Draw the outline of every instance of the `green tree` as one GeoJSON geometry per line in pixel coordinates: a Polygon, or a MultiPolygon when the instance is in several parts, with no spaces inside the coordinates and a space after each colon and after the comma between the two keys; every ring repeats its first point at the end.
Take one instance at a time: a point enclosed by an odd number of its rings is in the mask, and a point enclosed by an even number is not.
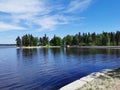
{"type": "Polygon", "coordinates": [[[116,45],[119,45],[120,39],[120,31],[117,31],[115,37],[116,45]]]}
{"type": "Polygon", "coordinates": [[[94,45],[92,38],[92,36],[90,34],[87,38],[88,43],[87,44],[91,46],[92,45],[94,45]]]}
{"type": "Polygon", "coordinates": [[[73,36],[69,35],[68,34],[65,38],[64,36],[64,45],[72,45],[73,36]]]}
{"type": "Polygon", "coordinates": [[[33,45],[34,39],[35,38],[31,35],[29,35],[29,39],[30,41],[29,42],[30,46],[35,46],[33,45]]]}
{"type": "Polygon", "coordinates": [[[91,38],[92,36],[92,44],[95,45],[96,45],[96,33],[94,33],[96,32],[92,33],[91,38]]]}
{"type": "Polygon", "coordinates": [[[53,35],[55,36],[51,39],[50,44],[53,46],[61,46],[62,44],[62,39],[60,37],[53,35]]]}
{"type": "Polygon", "coordinates": [[[43,38],[40,37],[39,41],[39,45],[43,45],[43,38]]]}
{"type": "Polygon", "coordinates": [[[110,34],[110,39],[111,45],[115,45],[115,34],[116,33],[112,32],[110,34]]]}
{"type": "Polygon", "coordinates": [[[82,38],[81,33],[79,31],[78,36],[79,45],[81,45],[83,41],[82,38]]]}
{"type": "Polygon", "coordinates": [[[27,34],[23,36],[22,39],[22,45],[25,46],[30,46],[30,40],[27,34]]]}
{"type": "Polygon", "coordinates": [[[45,35],[47,34],[45,34],[42,39],[43,40],[42,44],[44,45],[42,46],[45,46],[49,44],[49,38],[45,35]]]}
{"type": "Polygon", "coordinates": [[[87,33],[83,33],[83,41],[82,45],[84,46],[87,45],[88,42],[87,37],[87,33]]]}
{"type": "Polygon", "coordinates": [[[16,45],[19,47],[22,45],[21,38],[18,36],[16,39],[16,45]]]}
{"type": "Polygon", "coordinates": [[[76,36],[73,36],[72,45],[79,45],[79,40],[78,35],[74,35],[76,36]]]}
{"type": "Polygon", "coordinates": [[[102,38],[103,38],[101,34],[98,34],[96,37],[96,45],[98,46],[102,46],[102,38]]]}
{"type": "Polygon", "coordinates": [[[33,46],[38,46],[38,38],[36,37],[34,37],[33,42],[33,46]]]}

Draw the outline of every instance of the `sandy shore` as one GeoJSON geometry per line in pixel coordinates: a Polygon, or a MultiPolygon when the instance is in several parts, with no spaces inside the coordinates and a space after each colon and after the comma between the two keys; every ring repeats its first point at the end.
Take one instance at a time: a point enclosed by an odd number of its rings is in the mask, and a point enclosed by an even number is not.
{"type": "Polygon", "coordinates": [[[69,48],[95,48],[102,49],[106,48],[113,49],[120,49],[120,46],[69,46],[69,48]]]}
{"type": "Polygon", "coordinates": [[[41,48],[60,48],[62,46],[29,46],[25,47],[27,46],[24,46],[20,47],[16,47],[19,49],[20,48],[24,49],[28,49],[41,48]]]}
{"type": "Polygon", "coordinates": [[[61,88],[60,90],[120,90],[120,69],[117,69],[113,70],[106,70],[102,72],[93,73],[87,76],[73,82],[61,88]]]}
{"type": "MultiPolygon", "coordinates": [[[[110,49],[120,49],[120,46],[70,46],[66,48],[90,48],[103,49],[107,48],[110,49]]],[[[27,46],[23,46],[21,47],[16,47],[19,48],[28,49],[32,48],[30,49],[35,48],[60,48],[65,46],[29,46],[25,47],[27,46]]]]}

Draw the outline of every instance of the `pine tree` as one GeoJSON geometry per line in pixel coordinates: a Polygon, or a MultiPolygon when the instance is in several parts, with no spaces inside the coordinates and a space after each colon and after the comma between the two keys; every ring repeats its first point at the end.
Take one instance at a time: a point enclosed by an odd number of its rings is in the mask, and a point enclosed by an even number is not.
{"type": "Polygon", "coordinates": [[[16,45],[19,47],[22,45],[21,38],[18,36],[16,39],[16,45]]]}
{"type": "Polygon", "coordinates": [[[50,44],[53,46],[61,46],[62,44],[62,39],[61,38],[56,36],[55,34],[54,37],[51,39],[50,44]]]}

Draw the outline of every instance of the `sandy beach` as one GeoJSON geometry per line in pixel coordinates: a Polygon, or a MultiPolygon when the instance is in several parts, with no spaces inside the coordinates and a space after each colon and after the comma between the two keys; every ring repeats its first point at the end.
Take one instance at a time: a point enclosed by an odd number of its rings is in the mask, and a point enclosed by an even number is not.
{"type": "Polygon", "coordinates": [[[102,49],[106,49],[104,48],[111,49],[120,49],[120,46],[69,46],[69,48],[91,48],[102,49]]]}
{"type": "MultiPolygon", "coordinates": [[[[120,49],[120,46],[70,46],[66,48],[90,48],[103,49],[107,49],[105,48],[110,49],[120,49]]],[[[32,48],[30,49],[35,48],[57,48],[66,47],[64,46],[24,46],[20,47],[16,47],[18,48],[29,49],[32,48]]]]}
{"type": "Polygon", "coordinates": [[[20,48],[24,49],[28,49],[41,48],[60,48],[62,46],[23,46],[21,47],[16,47],[19,49],[20,48]]]}

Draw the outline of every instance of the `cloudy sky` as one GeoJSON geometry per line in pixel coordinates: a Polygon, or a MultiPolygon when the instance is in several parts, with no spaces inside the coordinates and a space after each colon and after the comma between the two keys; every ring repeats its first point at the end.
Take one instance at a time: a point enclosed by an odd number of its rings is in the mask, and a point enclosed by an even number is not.
{"type": "Polygon", "coordinates": [[[55,34],[62,37],[68,34],[75,34],[79,32],[93,32],[100,33],[103,31],[115,31],[120,30],[120,0],[0,0],[0,44],[5,43],[15,43],[15,39],[19,34],[19,36],[23,36],[25,34],[32,34],[39,37],[44,35],[45,33],[50,37],[51,37],[55,34]]]}

